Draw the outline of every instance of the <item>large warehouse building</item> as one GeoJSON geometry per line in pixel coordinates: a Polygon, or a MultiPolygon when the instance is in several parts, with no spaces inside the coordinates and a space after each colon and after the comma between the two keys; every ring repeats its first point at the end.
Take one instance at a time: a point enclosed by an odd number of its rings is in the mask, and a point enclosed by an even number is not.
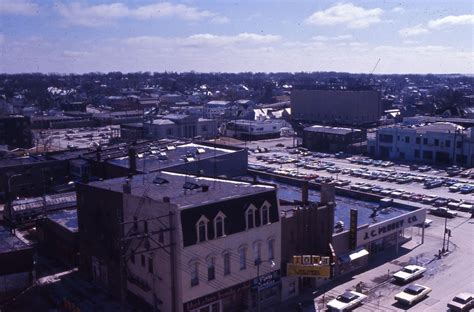
{"type": "Polygon", "coordinates": [[[381,107],[380,94],[378,91],[366,88],[349,88],[336,90],[311,86],[295,86],[292,91],[291,97],[292,119],[329,125],[368,125],[377,123],[381,116],[381,107]]]}

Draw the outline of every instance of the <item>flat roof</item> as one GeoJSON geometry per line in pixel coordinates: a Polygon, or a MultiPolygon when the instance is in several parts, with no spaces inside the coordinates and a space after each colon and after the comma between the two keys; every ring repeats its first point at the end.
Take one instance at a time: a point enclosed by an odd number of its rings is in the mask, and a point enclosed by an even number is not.
{"type": "Polygon", "coordinates": [[[20,157],[0,159],[0,167],[7,167],[30,164],[43,162],[48,160],[41,156],[23,156],[21,157],[20,157]]]}
{"type": "MultiPolygon", "coordinates": [[[[192,143],[179,145],[169,149],[161,150],[152,150],[151,154],[144,156],[144,153],[138,153],[136,161],[137,170],[149,171],[153,171],[178,165],[215,157],[235,152],[235,150],[218,147],[214,147],[192,143]]],[[[109,163],[126,168],[129,168],[129,156],[124,156],[109,160],[108,161],[109,163]]]]}
{"type": "Polygon", "coordinates": [[[207,204],[275,190],[273,186],[261,184],[254,184],[247,182],[238,181],[205,177],[199,177],[177,173],[165,172],[160,172],[134,176],[130,181],[124,177],[89,183],[90,186],[122,193],[124,184],[129,181],[131,188],[131,194],[141,197],[147,189],[146,196],[156,201],[163,202],[163,197],[168,197],[171,203],[177,205],[180,209],[184,209],[196,206],[207,205],[207,204]],[[208,186],[208,191],[203,191],[203,185],[208,186]]]}
{"type": "Polygon", "coordinates": [[[318,125],[314,125],[309,127],[304,128],[304,131],[318,132],[320,133],[339,134],[343,135],[348,134],[354,132],[359,132],[362,130],[350,128],[336,127],[331,127],[318,125]]]}
{"type": "Polygon", "coordinates": [[[78,232],[78,230],[77,209],[73,209],[69,210],[64,210],[53,212],[55,213],[48,214],[47,218],[61,226],[72,232],[78,232]]]}
{"type": "Polygon", "coordinates": [[[11,234],[9,230],[1,226],[0,227],[0,253],[4,253],[16,250],[26,249],[27,248],[32,248],[17,237],[11,234]]]}

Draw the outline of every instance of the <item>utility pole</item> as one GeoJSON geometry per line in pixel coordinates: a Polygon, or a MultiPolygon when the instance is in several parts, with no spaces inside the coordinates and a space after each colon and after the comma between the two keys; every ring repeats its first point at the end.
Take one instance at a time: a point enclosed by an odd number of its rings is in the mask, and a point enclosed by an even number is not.
{"type": "Polygon", "coordinates": [[[443,254],[446,250],[445,249],[445,245],[447,230],[447,216],[445,216],[445,223],[444,228],[443,243],[442,252],[443,254]]]}

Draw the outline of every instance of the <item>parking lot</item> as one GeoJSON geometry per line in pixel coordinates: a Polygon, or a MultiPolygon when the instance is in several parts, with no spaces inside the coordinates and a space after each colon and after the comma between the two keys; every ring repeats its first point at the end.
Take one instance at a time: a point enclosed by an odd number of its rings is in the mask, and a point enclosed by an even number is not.
{"type": "Polygon", "coordinates": [[[293,145],[291,137],[248,143],[245,143],[249,149],[249,168],[267,171],[278,174],[310,179],[320,183],[324,179],[331,179],[335,181],[337,186],[407,201],[422,203],[434,207],[443,207],[452,210],[471,211],[474,200],[474,180],[469,176],[459,174],[450,176],[446,172],[445,168],[433,168],[426,166],[422,166],[421,171],[407,165],[390,162],[375,162],[367,158],[347,156],[339,158],[332,154],[314,153],[300,149],[286,148],[293,145]]]}
{"type": "Polygon", "coordinates": [[[58,150],[69,149],[86,148],[90,147],[95,142],[99,144],[107,144],[112,137],[113,129],[119,129],[118,126],[110,126],[106,127],[69,129],[59,129],[39,130],[35,130],[35,136],[42,136],[38,143],[41,145],[47,144],[47,150],[58,150]]]}

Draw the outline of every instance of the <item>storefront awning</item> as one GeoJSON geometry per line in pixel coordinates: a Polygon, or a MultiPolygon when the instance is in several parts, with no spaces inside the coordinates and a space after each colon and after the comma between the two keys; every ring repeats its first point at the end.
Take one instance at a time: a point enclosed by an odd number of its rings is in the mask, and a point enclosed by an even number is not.
{"type": "Polygon", "coordinates": [[[362,248],[351,253],[343,255],[339,257],[342,261],[343,262],[351,262],[361,258],[368,255],[369,253],[366,249],[362,248]]]}

